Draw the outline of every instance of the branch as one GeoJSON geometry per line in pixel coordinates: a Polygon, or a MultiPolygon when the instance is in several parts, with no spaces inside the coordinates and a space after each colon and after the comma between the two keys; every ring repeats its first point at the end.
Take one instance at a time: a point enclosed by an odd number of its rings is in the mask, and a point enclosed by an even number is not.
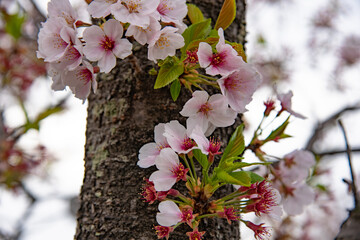
{"type": "MultiPolygon", "coordinates": [[[[347,150],[341,149],[333,149],[335,150],[330,150],[318,153],[314,152],[313,153],[318,156],[321,157],[328,156],[326,155],[331,155],[342,154],[347,153],[347,150]]],[[[351,149],[351,152],[354,153],[360,153],[360,148],[355,148],[351,149]]]]}
{"type": "Polygon", "coordinates": [[[351,187],[352,185],[353,196],[354,198],[355,208],[358,207],[359,201],[357,193],[356,180],[356,179],[353,168],[351,158],[351,148],[348,142],[348,140],[346,132],[343,124],[341,120],[339,118],[338,123],[343,133],[344,139],[345,141],[348,159],[348,163],[349,165],[352,182],[351,187]]]}
{"type": "Polygon", "coordinates": [[[322,122],[319,122],[313,132],[313,134],[308,141],[305,148],[307,150],[314,152],[314,145],[319,138],[321,138],[322,135],[324,131],[329,125],[334,124],[337,119],[343,114],[346,112],[351,111],[355,111],[360,109],[360,103],[358,103],[352,106],[346,107],[340,110],[322,122]]]}

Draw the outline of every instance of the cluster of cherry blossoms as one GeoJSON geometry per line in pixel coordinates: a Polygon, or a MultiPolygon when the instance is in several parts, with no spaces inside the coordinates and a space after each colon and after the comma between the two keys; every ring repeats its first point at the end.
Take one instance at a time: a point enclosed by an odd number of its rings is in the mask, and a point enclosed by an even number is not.
{"type": "Polygon", "coordinates": [[[97,88],[96,73],[101,72],[108,73],[115,67],[117,58],[123,59],[132,54],[133,38],[141,45],[148,45],[148,58],[153,61],[162,60],[169,56],[174,56],[177,49],[183,47],[184,40],[181,34],[187,26],[182,22],[188,11],[185,0],[170,1],[166,0],[114,0],[110,1],[100,0],[93,0],[88,7],[88,12],[92,18],[101,18],[103,23],[99,26],[86,23],[80,20],[78,15],[68,0],[52,0],[48,5],[48,19],[42,26],[38,38],[39,49],[37,53],[38,57],[49,63],[49,74],[53,79],[52,90],[62,90],[68,85],[76,97],[85,100],[90,93],[91,87],[95,93],[97,88]],[[79,27],[86,27],[85,31],[79,31],[79,27]]]}
{"type": "MultiPolygon", "coordinates": [[[[265,103],[266,108],[261,122],[249,144],[245,146],[243,131],[244,123],[237,127],[225,148],[221,150],[221,142],[211,136],[216,128],[232,126],[239,114],[246,112],[246,107],[252,100],[252,96],[261,83],[261,75],[248,63],[241,44],[225,41],[224,31],[232,22],[231,18],[219,21],[212,28],[210,19],[205,19],[200,10],[193,5],[189,10],[184,0],[94,0],[88,6],[88,12],[94,18],[101,18],[102,25],[93,25],[82,22],[67,0],[53,0],[48,4],[49,17],[40,31],[38,57],[50,63],[49,73],[53,80],[52,89],[63,90],[67,85],[74,92],[76,97],[85,100],[88,96],[92,87],[95,93],[97,88],[96,73],[100,72],[109,73],[116,65],[116,58],[123,59],[132,54],[132,45],[135,40],[141,45],[148,45],[148,59],[159,64],[154,89],[169,85],[172,98],[176,101],[182,86],[191,91],[193,95],[185,104],[179,114],[187,118],[185,126],[176,120],[156,125],[154,131],[154,142],[143,145],[139,151],[138,166],[142,168],[157,168],[146,180],[143,189],[143,199],[151,204],[160,201],[156,218],[159,225],[155,227],[158,238],[169,238],[170,233],[180,225],[186,223],[192,230],[186,233],[190,240],[202,239],[206,232],[199,230],[199,225],[203,218],[223,218],[229,221],[241,221],[253,231],[256,239],[265,239],[270,235],[269,228],[243,219],[241,214],[252,213],[259,217],[266,216],[276,220],[281,220],[282,210],[279,204],[283,202],[284,210],[290,214],[299,214],[303,206],[311,202],[313,197],[306,182],[309,170],[315,162],[310,153],[298,150],[287,155],[278,162],[268,161],[268,155],[260,149],[268,142],[276,142],[289,136],[284,132],[291,116],[304,119],[304,116],[292,110],[291,102],[292,92],[277,95],[282,107],[275,115],[274,119],[286,112],[291,115],[280,126],[263,139],[262,123],[272,115],[276,108],[275,102],[271,100],[265,103]],[[239,186],[237,190],[225,196],[215,197],[217,189],[227,184],[239,186]],[[252,163],[243,162],[243,155],[246,150],[253,151],[260,161],[252,163]],[[266,165],[267,172],[263,177],[245,168],[255,165],[266,165]],[[200,85],[208,85],[217,89],[218,93],[210,95],[200,85]],[[184,193],[174,188],[184,182],[188,191],[184,193]],[[182,21],[188,14],[191,25],[187,26],[182,21]],[[80,38],[79,27],[86,27],[80,38]]],[[[235,12],[234,5],[224,5],[218,17],[235,12]]]]}

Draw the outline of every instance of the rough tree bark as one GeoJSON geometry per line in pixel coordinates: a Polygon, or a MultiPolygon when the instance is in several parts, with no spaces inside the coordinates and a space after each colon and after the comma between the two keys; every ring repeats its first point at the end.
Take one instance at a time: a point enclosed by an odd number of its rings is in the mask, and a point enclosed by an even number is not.
{"type": "MultiPolygon", "coordinates": [[[[78,212],[76,238],[82,240],[101,239],[112,240],[110,239],[138,240],[157,239],[153,227],[156,223],[155,217],[157,210],[157,204],[149,205],[141,200],[139,194],[144,177],[148,177],[156,168],[141,169],[136,165],[139,148],[144,144],[153,141],[154,126],[160,123],[164,123],[180,118],[179,112],[186,101],[190,98],[190,94],[183,89],[177,103],[172,101],[168,88],[157,90],[153,89],[155,77],[149,75],[148,71],[154,66],[147,58],[147,48],[134,45],[132,56],[118,62],[117,66],[111,73],[98,76],[98,92],[89,96],[86,137],[85,156],[85,174],[80,196],[80,207],[78,212]]],[[[238,223],[230,225],[224,220],[213,219],[203,224],[199,229],[207,232],[204,239],[217,239],[236,240],[240,238],[238,223]]],[[[245,0],[237,0],[237,16],[235,22],[225,33],[227,39],[245,43],[245,0]]],[[[214,24],[223,2],[222,0],[195,0],[187,2],[194,3],[202,9],[206,17],[211,17],[214,24]]],[[[186,239],[185,235],[177,231],[171,235],[170,239],[186,239]]],[[[228,139],[230,132],[223,130],[220,134],[223,139],[228,139]]],[[[190,231],[186,225],[184,231],[190,231]]]]}

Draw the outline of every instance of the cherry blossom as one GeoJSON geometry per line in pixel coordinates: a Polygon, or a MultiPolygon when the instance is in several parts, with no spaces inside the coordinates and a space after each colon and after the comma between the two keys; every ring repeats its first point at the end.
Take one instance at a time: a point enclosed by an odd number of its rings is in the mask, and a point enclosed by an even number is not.
{"type": "Polygon", "coordinates": [[[199,45],[198,51],[197,53],[199,61],[200,66],[205,69],[207,74],[212,75],[226,75],[239,68],[245,63],[242,58],[238,54],[235,49],[233,49],[231,45],[225,43],[225,41],[222,28],[218,29],[219,40],[216,46],[217,53],[213,53],[212,47],[208,43],[202,42],[199,45]]]}
{"type": "Polygon", "coordinates": [[[190,240],[199,240],[203,239],[203,235],[205,234],[205,231],[199,232],[197,228],[195,229],[191,232],[187,232],[186,235],[188,235],[189,239],[190,240]]]}
{"type": "Polygon", "coordinates": [[[64,90],[66,86],[63,82],[61,76],[61,72],[63,72],[55,67],[55,66],[56,65],[51,63],[51,64],[48,65],[47,72],[48,74],[51,78],[53,82],[51,86],[51,88],[55,91],[59,91],[64,90]]]}
{"type": "Polygon", "coordinates": [[[145,28],[134,25],[131,24],[128,28],[125,35],[128,36],[133,36],[136,41],[142,45],[144,45],[154,38],[155,34],[160,31],[161,27],[160,23],[154,18],[152,16],[150,19],[150,24],[145,28]]]}
{"type": "Polygon", "coordinates": [[[164,236],[167,240],[168,239],[170,234],[173,230],[173,228],[171,227],[159,226],[155,226],[154,228],[156,231],[157,237],[158,235],[158,239],[164,238],[164,236]]]}
{"type": "Polygon", "coordinates": [[[165,131],[165,124],[163,123],[159,123],[161,124],[156,125],[154,129],[154,136],[155,142],[148,143],[142,146],[139,151],[139,160],[137,164],[138,166],[143,168],[147,168],[155,164],[155,160],[157,156],[159,156],[161,150],[164,148],[170,147],[166,139],[163,135],[165,131]]]}
{"type": "Polygon", "coordinates": [[[48,18],[63,18],[68,26],[73,28],[76,21],[79,18],[77,13],[68,0],[51,0],[48,4],[48,18]]]}
{"type": "Polygon", "coordinates": [[[315,194],[313,190],[305,183],[296,183],[298,184],[293,184],[290,186],[286,186],[286,188],[283,193],[282,199],[283,209],[290,215],[297,215],[302,213],[303,211],[304,206],[308,205],[313,202],[315,198],[315,194]]]}
{"type": "Polygon", "coordinates": [[[88,62],[83,60],[83,64],[72,71],[65,72],[62,74],[63,84],[68,85],[77,98],[82,99],[84,102],[90,93],[91,88],[91,86],[95,94],[97,88],[97,84],[92,65],[88,62]]]}
{"type": "Polygon", "coordinates": [[[245,106],[251,102],[253,94],[260,84],[261,80],[261,77],[257,71],[248,64],[244,64],[237,70],[232,72],[228,75],[223,77],[217,81],[220,87],[222,93],[226,98],[231,108],[235,111],[241,113],[245,112],[246,110],[245,106]]]}
{"type": "Polygon", "coordinates": [[[129,23],[141,27],[146,28],[150,23],[150,17],[154,15],[157,8],[159,4],[159,0],[122,0],[119,2],[117,2],[111,12],[117,20],[124,23],[129,23]]]}
{"type": "Polygon", "coordinates": [[[224,210],[221,212],[219,212],[217,213],[219,217],[224,218],[226,218],[229,224],[231,224],[231,221],[237,221],[240,217],[239,211],[238,213],[233,207],[224,207],[224,210]]]}
{"type": "Polygon", "coordinates": [[[204,154],[209,155],[215,155],[220,154],[219,150],[221,145],[220,142],[212,139],[210,140],[207,139],[204,134],[201,127],[200,126],[196,126],[190,135],[190,138],[194,139],[195,143],[196,141],[197,146],[201,151],[204,154]]]}
{"type": "Polygon", "coordinates": [[[115,4],[119,1],[117,0],[93,0],[88,6],[88,11],[93,18],[98,18],[105,17],[111,14],[112,10],[115,9],[115,4]]]}
{"type": "Polygon", "coordinates": [[[309,173],[309,169],[316,164],[314,155],[311,152],[303,150],[295,150],[290,153],[284,156],[284,160],[280,161],[279,168],[279,174],[281,175],[282,179],[288,182],[300,181],[305,180],[309,173]]]}
{"type": "Polygon", "coordinates": [[[171,121],[165,125],[165,130],[164,135],[166,138],[171,148],[178,153],[187,153],[189,152],[196,147],[196,146],[195,142],[191,139],[189,137],[186,128],[182,125],[176,120],[172,120],[174,121],[171,121]]]}
{"type": "Polygon", "coordinates": [[[149,180],[153,182],[155,187],[156,191],[166,191],[170,190],[175,183],[180,180],[186,181],[186,174],[188,170],[179,162],[178,156],[171,148],[166,148],[161,151],[159,155],[155,160],[156,166],[159,170],[155,172],[150,175],[149,180]]]}
{"type": "Polygon", "coordinates": [[[71,28],[64,25],[65,20],[61,18],[50,18],[44,23],[43,23],[38,36],[38,44],[39,48],[37,52],[37,57],[42,58],[47,62],[51,62],[58,61],[62,57],[63,57],[67,50],[71,46],[75,43],[76,34],[75,30],[71,28]]]}
{"type": "Polygon", "coordinates": [[[306,117],[292,110],[292,104],[291,99],[293,96],[293,94],[291,90],[288,93],[284,94],[278,94],[277,96],[281,103],[282,108],[279,112],[278,115],[280,115],[283,111],[287,111],[289,113],[294,116],[302,119],[306,119],[306,117]]]}
{"type": "Polygon", "coordinates": [[[180,114],[186,117],[190,117],[187,120],[187,125],[188,131],[192,131],[195,127],[195,126],[200,125],[207,136],[211,134],[216,127],[226,127],[232,125],[235,121],[237,113],[228,107],[228,104],[225,97],[220,94],[216,94],[209,97],[209,94],[205,91],[196,91],[192,94],[192,98],[186,102],[180,114]]]}
{"type": "Polygon", "coordinates": [[[185,18],[187,14],[187,9],[186,0],[160,0],[160,2],[157,8],[157,11],[159,15],[161,21],[164,22],[170,23],[171,22],[182,22],[183,18],[185,18]]]}
{"type": "Polygon", "coordinates": [[[121,24],[117,21],[113,19],[110,19],[103,25],[103,29],[97,26],[92,26],[86,29],[83,34],[83,37],[85,41],[85,46],[83,50],[86,57],[91,61],[98,61],[98,65],[100,68],[100,70],[106,73],[110,72],[116,65],[116,57],[123,59],[131,54],[132,44],[126,39],[121,38],[123,34],[123,28],[121,24]]]}
{"type": "Polygon", "coordinates": [[[249,221],[243,221],[247,227],[253,230],[255,239],[260,240],[269,239],[270,235],[271,236],[270,232],[270,228],[262,226],[264,223],[257,225],[249,221]]]}
{"type": "Polygon", "coordinates": [[[161,213],[157,213],[156,218],[157,221],[160,225],[168,227],[172,226],[178,223],[182,220],[182,213],[179,208],[173,201],[167,200],[168,201],[163,201],[159,204],[158,208],[160,212],[161,213]]]}
{"type": "Polygon", "coordinates": [[[156,62],[157,59],[162,59],[162,60],[169,56],[174,56],[176,52],[176,50],[181,48],[185,45],[184,38],[180,35],[182,34],[177,33],[178,29],[173,27],[165,27],[154,35],[153,40],[152,38],[149,42],[148,51],[148,59],[156,62]]]}

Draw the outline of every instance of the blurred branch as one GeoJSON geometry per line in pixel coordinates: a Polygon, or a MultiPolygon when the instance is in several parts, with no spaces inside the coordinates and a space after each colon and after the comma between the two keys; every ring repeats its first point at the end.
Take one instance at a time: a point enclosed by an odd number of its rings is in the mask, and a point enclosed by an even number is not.
{"type": "Polygon", "coordinates": [[[340,110],[326,119],[322,122],[319,122],[315,128],[312,135],[308,141],[306,145],[305,149],[309,151],[314,152],[314,146],[317,141],[321,138],[326,128],[335,123],[338,118],[345,113],[351,111],[355,111],[360,109],[360,103],[358,103],[352,106],[346,107],[340,110]]]}
{"type": "Polygon", "coordinates": [[[352,165],[351,152],[351,148],[348,142],[348,140],[346,132],[343,124],[341,120],[339,118],[338,123],[343,133],[344,138],[346,146],[346,151],[348,159],[348,162],[350,170],[351,178],[352,182],[351,187],[352,185],[352,190],[354,199],[355,207],[358,207],[359,201],[357,194],[356,179],[354,172],[353,166],[352,165]]]}
{"type": "MultiPolygon", "coordinates": [[[[315,151],[314,154],[320,157],[327,156],[327,155],[331,155],[342,154],[347,153],[347,152],[346,148],[345,150],[341,149],[333,149],[335,150],[330,150],[322,152],[316,153],[315,151]]],[[[351,149],[351,152],[356,153],[360,153],[360,148],[355,148],[351,149]]]]}

